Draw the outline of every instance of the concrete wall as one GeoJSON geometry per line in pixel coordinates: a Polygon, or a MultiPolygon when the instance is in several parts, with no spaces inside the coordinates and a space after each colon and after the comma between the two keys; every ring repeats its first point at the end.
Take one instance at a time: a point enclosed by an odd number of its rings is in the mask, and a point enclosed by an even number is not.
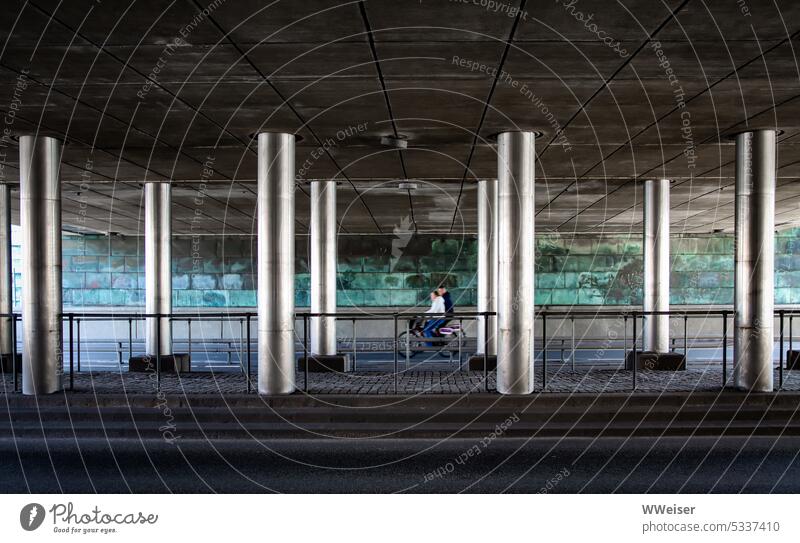
{"type": "MultiPolygon", "coordinates": [[[[476,240],[472,237],[446,236],[341,236],[339,240],[339,282],[338,299],[340,307],[390,307],[427,306],[427,292],[439,283],[448,284],[459,308],[476,304],[476,240]]],[[[642,300],[641,235],[576,236],[543,234],[537,237],[537,305],[640,305],[642,300]]],[[[175,308],[255,307],[256,297],[252,239],[240,237],[194,239],[186,237],[173,240],[173,299],[175,308]]],[[[139,238],[116,236],[63,236],[64,306],[82,308],[105,307],[136,307],[144,305],[143,248],[139,238]]],[[[733,238],[729,235],[672,237],[671,303],[683,305],[731,304],[733,295],[733,238]]],[[[780,232],[776,244],[776,304],[800,304],[800,228],[780,232]]],[[[295,297],[298,308],[309,306],[309,280],[307,238],[298,237],[297,248],[295,297]]],[[[18,304],[22,281],[16,272],[16,296],[18,304]]],[[[15,269],[19,270],[19,247],[15,245],[15,269]]]]}

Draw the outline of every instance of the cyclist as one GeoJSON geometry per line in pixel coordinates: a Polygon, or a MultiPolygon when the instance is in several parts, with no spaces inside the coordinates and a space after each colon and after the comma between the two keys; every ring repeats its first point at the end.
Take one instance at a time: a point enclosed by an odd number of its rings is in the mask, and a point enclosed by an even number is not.
{"type": "MultiPolygon", "coordinates": [[[[425,312],[436,315],[440,315],[439,317],[435,317],[428,319],[423,330],[423,335],[426,337],[435,337],[437,330],[446,321],[441,316],[447,313],[446,309],[444,297],[439,294],[438,290],[435,290],[430,293],[431,304],[431,308],[425,312]]],[[[433,346],[433,343],[427,343],[428,346],[433,346]]]]}
{"type": "Polygon", "coordinates": [[[454,311],[454,305],[452,301],[451,296],[446,287],[441,284],[437,289],[438,294],[443,298],[446,314],[452,315],[454,311]]]}

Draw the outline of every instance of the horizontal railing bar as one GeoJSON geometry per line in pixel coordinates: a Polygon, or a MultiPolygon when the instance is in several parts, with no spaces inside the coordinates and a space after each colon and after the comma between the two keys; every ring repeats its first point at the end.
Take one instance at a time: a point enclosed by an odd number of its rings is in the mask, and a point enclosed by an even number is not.
{"type": "MultiPolygon", "coordinates": [[[[708,316],[731,316],[736,312],[732,309],[695,310],[691,309],[652,311],[630,309],[622,310],[556,310],[540,309],[534,314],[538,317],[556,317],[593,318],[653,316],[699,317],[708,316]]],[[[150,318],[167,318],[177,321],[191,321],[209,320],[213,321],[252,318],[257,318],[258,312],[247,312],[215,313],[156,313],[124,312],[102,313],[66,312],[61,314],[62,319],[72,318],[80,321],[99,320],[142,320],[150,318]]],[[[410,311],[384,311],[386,312],[352,313],[324,312],[295,312],[295,319],[317,317],[331,317],[344,320],[359,320],[380,318],[391,319],[395,317],[422,317],[451,319],[487,317],[496,317],[498,312],[473,312],[433,313],[410,311]]],[[[800,309],[774,309],[774,318],[793,316],[800,316],[800,309]]],[[[0,318],[21,318],[21,312],[0,313],[0,318]]]]}

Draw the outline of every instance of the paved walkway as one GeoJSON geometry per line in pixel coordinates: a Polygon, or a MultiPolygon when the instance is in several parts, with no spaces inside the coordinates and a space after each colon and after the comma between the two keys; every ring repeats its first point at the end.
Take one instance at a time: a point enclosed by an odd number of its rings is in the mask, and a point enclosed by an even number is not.
{"type": "MultiPolygon", "coordinates": [[[[484,372],[466,371],[402,371],[395,377],[392,373],[358,372],[344,374],[309,373],[308,391],[312,394],[442,394],[462,394],[484,391],[484,372]]],[[[573,393],[629,392],[632,388],[632,372],[612,369],[577,369],[573,372],[568,365],[548,371],[547,392],[573,393]]],[[[718,391],[721,385],[721,367],[714,365],[677,372],[662,372],[641,370],[637,372],[637,392],[667,392],[718,391]]],[[[246,391],[246,382],[242,372],[200,372],[181,375],[161,375],[161,391],[166,394],[238,394],[246,391]]],[[[104,372],[76,372],[73,389],[77,392],[103,394],[119,393],[136,394],[154,394],[157,390],[156,375],[152,373],[104,372]]],[[[800,391],[800,372],[784,371],[784,390],[800,391]]],[[[10,374],[3,374],[2,392],[10,392],[13,388],[10,374]]],[[[298,388],[305,389],[303,373],[298,373],[295,378],[298,388]]],[[[542,374],[538,369],[535,386],[537,391],[542,391],[542,374]]],[[[489,374],[488,389],[495,391],[495,377],[493,371],[489,374]]],[[[252,374],[252,390],[257,389],[257,376],[252,374]]],[[[774,385],[778,386],[778,373],[776,369],[774,385]]],[[[730,369],[728,383],[733,383],[730,369]]]]}

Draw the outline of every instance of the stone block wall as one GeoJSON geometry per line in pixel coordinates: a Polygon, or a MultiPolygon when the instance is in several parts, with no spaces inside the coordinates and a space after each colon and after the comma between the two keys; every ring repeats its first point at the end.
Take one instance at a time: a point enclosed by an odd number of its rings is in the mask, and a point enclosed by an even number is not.
{"type": "MultiPolygon", "coordinates": [[[[477,244],[474,237],[417,235],[408,237],[343,235],[339,237],[338,302],[341,307],[374,307],[428,305],[428,291],[440,283],[448,285],[458,306],[473,306],[476,302],[477,244]]],[[[618,235],[562,235],[542,234],[537,236],[536,303],[543,305],[637,305],[642,303],[642,236],[618,235]]],[[[173,303],[176,308],[203,307],[256,307],[254,241],[243,237],[193,239],[186,237],[173,239],[173,303]]],[[[131,307],[144,305],[143,247],[140,238],[117,236],[63,236],[63,273],[64,305],[70,307],[131,307]]],[[[731,304],[733,297],[733,237],[729,235],[697,236],[674,236],[671,245],[671,303],[676,304],[731,304]]],[[[800,228],[781,231],[776,239],[776,304],[800,304],[800,228]]],[[[297,237],[295,300],[298,307],[308,307],[310,281],[307,237],[297,237]]],[[[17,304],[21,285],[19,273],[19,246],[14,246],[17,304]]]]}

